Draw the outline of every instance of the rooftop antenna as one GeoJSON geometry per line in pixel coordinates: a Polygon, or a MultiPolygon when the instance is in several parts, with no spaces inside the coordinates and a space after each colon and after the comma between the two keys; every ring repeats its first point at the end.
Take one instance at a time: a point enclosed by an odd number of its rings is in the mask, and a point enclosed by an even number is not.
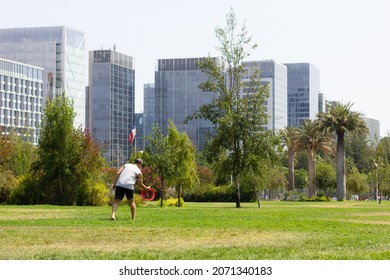
{"type": "Polygon", "coordinates": [[[116,44],[114,44],[113,47],[114,53],[116,50],[116,44]]]}

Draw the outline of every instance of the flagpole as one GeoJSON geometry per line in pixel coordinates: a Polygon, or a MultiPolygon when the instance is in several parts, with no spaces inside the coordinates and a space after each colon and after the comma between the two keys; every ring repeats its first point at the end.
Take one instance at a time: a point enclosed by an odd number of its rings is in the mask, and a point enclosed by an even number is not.
{"type": "Polygon", "coordinates": [[[137,142],[136,137],[134,138],[135,144],[135,155],[137,152],[137,142]]]}

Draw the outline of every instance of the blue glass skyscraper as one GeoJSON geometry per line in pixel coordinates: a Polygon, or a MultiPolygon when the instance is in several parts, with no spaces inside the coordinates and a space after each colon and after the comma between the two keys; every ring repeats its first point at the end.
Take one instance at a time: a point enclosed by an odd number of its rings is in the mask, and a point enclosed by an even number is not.
{"type": "Polygon", "coordinates": [[[291,126],[298,127],[306,120],[314,120],[318,113],[318,98],[320,91],[320,70],[312,64],[308,63],[286,63],[288,74],[288,125],[291,126]]]}
{"type": "Polygon", "coordinates": [[[112,166],[118,166],[123,164],[129,160],[130,152],[130,146],[128,138],[130,132],[135,124],[134,115],[135,79],[134,58],[112,50],[97,50],[89,52],[89,82],[88,105],[89,110],[88,115],[88,127],[92,132],[93,137],[103,144],[105,156],[112,166]]]}
{"type": "MultiPolygon", "coordinates": [[[[200,150],[204,148],[208,135],[213,134],[213,127],[209,121],[201,119],[195,119],[184,125],[186,118],[194,113],[203,105],[211,102],[213,98],[217,96],[216,93],[204,92],[199,88],[200,83],[208,81],[208,75],[200,70],[198,63],[204,58],[184,58],[180,59],[158,59],[158,68],[155,74],[155,122],[166,134],[169,123],[169,119],[171,119],[179,132],[186,132],[188,136],[196,148],[200,150]]],[[[145,107],[145,118],[148,114],[145,107]]],[[[145,131],[150,131],[150,128],[145,128],[145,131]]]]}

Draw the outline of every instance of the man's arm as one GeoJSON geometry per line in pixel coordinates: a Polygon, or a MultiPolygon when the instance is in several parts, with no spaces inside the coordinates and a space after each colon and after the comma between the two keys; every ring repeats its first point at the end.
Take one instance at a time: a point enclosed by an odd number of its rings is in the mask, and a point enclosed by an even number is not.
{"type": "Polygon", "coordinates": [[[138,173],[138,177],[139,183],[140,184],[142,188],[150,190],[149,189],[152,187],[150,186],[146,186],[143,182],[143,176],[141,172],[139,175],[138,173]]]}

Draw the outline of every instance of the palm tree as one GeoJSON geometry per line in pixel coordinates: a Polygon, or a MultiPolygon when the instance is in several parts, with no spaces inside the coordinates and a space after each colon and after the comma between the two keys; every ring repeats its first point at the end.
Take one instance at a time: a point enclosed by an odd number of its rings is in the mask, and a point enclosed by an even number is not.
{"type": "Polygon", "coordinates": [[[307,152],[308,160],[308,168],[309,190],[309,197],[315,196],[315,187],[314,183],[315,179],[316,157],[316,152],[319,151],[330,154],[332,153],[332,138],[330,134],[325,131],[319,129],[319,125],[318,121],[306,120],[298,130],[298,150],[307,152]]]}
{"type": "Polygon", "coordinates": [[[346,200],[346,181],[345,158],[345,141],[344,139],[345,133],[349,132],[363,135],[368,133],[368,126],[362,118],[363,115],[359,112],[351,111],[352,103],[342,104],[338,102],[328,106],[328,109],[326,113],[321,113],[318,115],[319,119],[319,128],[332,133],[335,132],[337,136],[336,160],[337,180],[337,201],[346,200]]]}
{"type": "Polygon", "coordinates": [[[295,182],[294,178],[295,174],[294,163],[294,156],[297,151],[298,143],[298,128],[289,126],[282,130],[280,134],[284,145],[287,149],[288,159],[288,190],[291,191],[295,189],[295,182]]]}

